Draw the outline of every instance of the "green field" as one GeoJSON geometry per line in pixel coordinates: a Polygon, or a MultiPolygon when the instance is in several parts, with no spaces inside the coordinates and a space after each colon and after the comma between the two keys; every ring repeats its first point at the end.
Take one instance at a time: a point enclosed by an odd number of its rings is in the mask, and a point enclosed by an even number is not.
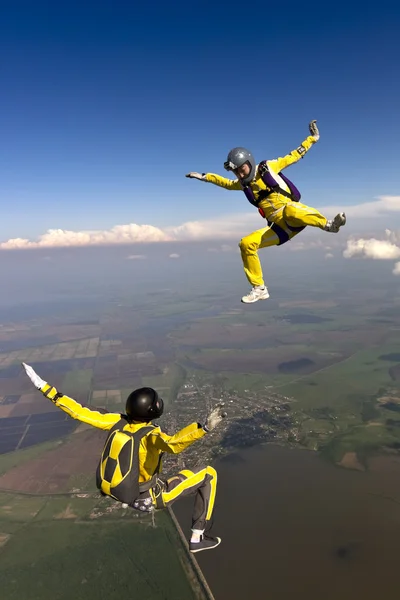
{"type": "Polygon", "coordinates": [[[75,393],[76,394],[81,392],[86,393],[90,390],[92,381],[92,370],[88,369],[81,369],[68,372],[64,379],[62,386],[63,390],[64,389],[68,391],[64,392],[73,397],[75,393]]]}
{"type": "Polygon", "coordinates": [[[0,573],[1,596],[10,600],[46,600],[63,599],[86,600],[102,598],[117,599],[122,597],[154,600],[172,597],[177,600],[189,600],[203,597],[192,590],[189,578],[193,577],[190,564],[184,558],[184,552],[172,521],[166,513],[157,514],[156,528],[128,517],[122,521],[109,521],[99,520],[75,522],[71,519],[56,519],[49,521],[33,521],[11,536],[1,550],[2,567],[0,573]]]}
{"type": "Polygon", "coordinates": [[[296,399],[297,403],[293,406],[294,410],[301,410],[312,418],[302,423],[303,434],[312,447],[323,449],[324,455],[336,461],[340,460],[346,452],[356,452],[360,459],[364,459],[373,453],[385,447],[400,448],[400,428],[396,424],[399,420],[399,413],[390,411],[379,404],[378,398],[389,390],[400,393],[399,383],[393,381],[388,372],[390,362],[378,359],[380,355],[394,353],[398,348],[397,344],[391,343],[359,351],[347,359],[311,375],[298,377],[291,383],[276,386],[277,391],[296,399]],[[324,428],[321,423],[321,416],[329,422],[329,427],[324,428]],[[319,442],[314,441],[319,437],[319,442]]]}
{"type": "Polygon", "coordinates": [[[107,498],[76,496],[41,496],[5,493],[0,493],[0,548],[2,567],[0,574],[1,596],[8,599],[19,598],[29,599],[66,598],[120,598],[121,594],[150,599],[172,597],[184,600],[200,600],[205,597],[199,583],[197,574],[187,556],[187,551],[167,511],[156,512],[154,521],[150,516],[139,515],[129,509],[123,510],[119,504],[107,498]]]}
{"type": "Polygon", "coordinates": [[[16,494],[0,493],[0,532],[5,533],[13,533],[26,526],[26,524],[34,520],[45,506],[47,501],[45,497],[37,496],[20,495],[16,494]]]}
{"type": "Polygon", "coordinates": [[[291,383],[279,385],[279,389],[285,394],[295,396],[301,403],[304,408],[310,408],[322,406],[329,406],[346,409],[352,403],[351,399],[362,395],[368,397],[378,392],[379,389],[394,385],[388,372],[389,363],[378,358],[381,355],[395,352],[398,345],[390,343],[381,346],[365,349],[355,353],[349,358],[327,367],[320,371],[309,375],[299,376],[294,376],[291,383]]]}
{"type": "Polygon", "coordinates": [[[82,519],[87,519],[95,506],[99,504],[99,499],[92,497],[57,497],[48,499],[35,520],[38,521],[49,521],[55,519],[65,519],[69,520],[82,519]]]}

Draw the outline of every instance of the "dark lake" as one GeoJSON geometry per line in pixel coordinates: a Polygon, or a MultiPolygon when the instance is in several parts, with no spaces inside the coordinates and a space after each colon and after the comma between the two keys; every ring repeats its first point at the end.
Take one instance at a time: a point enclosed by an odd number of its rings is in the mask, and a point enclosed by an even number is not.
{"type": "MultiPolygon", "coordinates": [[[[315,453],[268,445],[251,448],[214,464],[218,471],[218,488],[213,533],[223,538],[220,548],[195,555],[217,600],[259,600],[353,600],[357,598],[364,600],[397,600],[400,596],[400,580],[398,574],[400,551],[400,460],[395,457],[376,459],[373,471],[352,471],[326,463],[315,453]]],[[[191,498],[174,503],[174,510],[186,535],[190,533],[191,498]]]]}

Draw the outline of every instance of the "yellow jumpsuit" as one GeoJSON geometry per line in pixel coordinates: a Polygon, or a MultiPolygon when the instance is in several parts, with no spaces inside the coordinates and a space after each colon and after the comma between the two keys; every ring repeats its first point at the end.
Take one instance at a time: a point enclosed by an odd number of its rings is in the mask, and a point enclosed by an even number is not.
{"type": "MultiPolygon", "coordinates": [[[[258,205],[263,211],[266,219],[280,227],[287,235],[290,240],[300,232],[289,229],[307,226],[311,226],[324,229],[328,221],[319,211],[300,202],[294,202],[281,194],[273,192],[266,198],[260,201],[258,205]]],[[[281,240],[275,231],[268,226],[252,233],[241,239],[239,245],[246,277],[252,286],[263,286],[264,282],[261,264],[258,255],[258,249],[280,244],[281,240]]],[[[267,161],[268,169],[281,188],[290,193],[290,189],[277,173],[300,160],[316,141],[313,136],[308,136],[299,147],[286,156],[267,161]]],[[[216,174],[208,173],[204,175],[206,181],[229,190],[243,190],[241,183],[238,179],[232,180],[216,174]]],[[[256,200],[260,191],[268,189],[258,172],[257,165],[256,176],[250,185],[256,200]]]]}
{"type": "MultiPolygon", "coordinates": [[[[173,503],[178,497],[195,493],[196,495],[192,523],[192,529],[204,530],[211,518],[215,502],[217,478],[217,473],[212,466],[191,470],[185,469],[165,481],[157,479],[157,485],[143,494],[150,495],[153,505],[158,508],[162,508],[173,503]]],[[[183,451],[206,434],[205,430],[197,423],[192,423],[171,436],[165,433],[157,426],[141,439],[139,450],[139,483],[149,482],[156,472],[161,472],[162,453],[176,454],[183,451]]],[[[60,394],[56,388],[46,383],[40,391],[56,405],[73,418],[103,430],[110,430],[121,418],[121,414],[108,412],[103,409],[87,407],[83,406],[70,397],[60,394]]],[[[122,428],[133,433],[143,427],[147,427],[153,423],[132,422],[122,428]]]]}

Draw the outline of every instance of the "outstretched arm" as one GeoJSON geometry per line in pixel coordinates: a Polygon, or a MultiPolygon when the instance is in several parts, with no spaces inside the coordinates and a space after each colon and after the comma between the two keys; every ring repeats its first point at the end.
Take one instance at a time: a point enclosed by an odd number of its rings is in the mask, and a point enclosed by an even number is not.
{"type": "Polygon", "coordinates": [[[159,430],[149,435],[151,441],[159,451],[176,454],[181,452],[187,448],[193,443],[201,438],[217,426],[227,416],[223,409],[224,403],[220,402],[207,416],[204,426],[199,423],[193,423],[187,426],[172,436],[167,435],[159,430]]]}
{"type": "Polygon", "coordinates": [[[287,155],[283,157],[267,161],[268,165],[270,165],[275,172],[279,172],[292,164],[298,162],[319,139],[319,132],[315,120],[310,122],[309,126],[310,134],[302,143],[300,146],[287,155]]]}
{"type": "Polygon", "coordinates": [[[196,441],[202,438],[207,433],[199,423],[192,423],[171,436],[163,432],[159,429],[148,435],[148,442],[152,443],[157,450],[171,454],[177,454],[183,451],[196,441]]]}
{"type": "Polygon", "coordinates": [[[55,388],[39,377],[32,367],[24,363],[22,363],[26,373],[36,388],[41,391],[44,396],[48,398],[71,417],[100,429],[107,430],[112,428],[121,418],[121,414],[107,412],[100,409],[85,407],[80,404],[73,399],[61,393],[55,388]]]}
{"type": "Polygon", "coordinates": [[[205,173],[205,180],[210,183],[229,190],[241,190],[243,189],[238,179],[234,180],[221,176],[217,174],[209,173],[205,173]]]}
{"type": "Polygon", "coordinates": [[[216,185],[223,188],[233,190],[241,190],[242,187],[238,179],[234,180],[220,176],[221,175],[210,173],[205,173],[201,174],[196,172],[191,172],[187,174],[186,173],[186,177],[198,179],[202,181],[208,182],[216,185]]]}

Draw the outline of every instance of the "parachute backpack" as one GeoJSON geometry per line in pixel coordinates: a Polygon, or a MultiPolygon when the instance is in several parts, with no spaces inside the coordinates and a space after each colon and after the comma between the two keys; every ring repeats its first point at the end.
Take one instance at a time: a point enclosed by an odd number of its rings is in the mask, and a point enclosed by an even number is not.
{"type": "Polygon", "coordinates": [[[110,496],[116,500],[129,505],[133,503],[139,496],[141,489],[139,482],[139,447],[141,439],[154,429],[154,426],[143,427],[134,433],[127,431],[123,431],[123,427],[129,422],[123,416],[110,431],[104,446],[102,454],[96,472],[96,483],[102,494],[110,496]]]}
{"type": "MultiPolygon", "coordinates": [[[[250,186],[244,186],[243,190],[249,202],[254,206],[258,207],[259,202],[263,200],[273,193],[278,193],[283,195],[294,202],[299,202],[301,198],[301,194],[294,184],[280,171],[277,175],[286,183],[289,188],[290,192],[288,192],[281,187],[270,172],[266,160],[264,160],[258,165],[258,170],[264,183],[269,189],[261,191],[258,195],[258,199],[256,200],[255,196],[250,186]]],[[[264,215],[260,212],[261,216],[264,215]]]]}

